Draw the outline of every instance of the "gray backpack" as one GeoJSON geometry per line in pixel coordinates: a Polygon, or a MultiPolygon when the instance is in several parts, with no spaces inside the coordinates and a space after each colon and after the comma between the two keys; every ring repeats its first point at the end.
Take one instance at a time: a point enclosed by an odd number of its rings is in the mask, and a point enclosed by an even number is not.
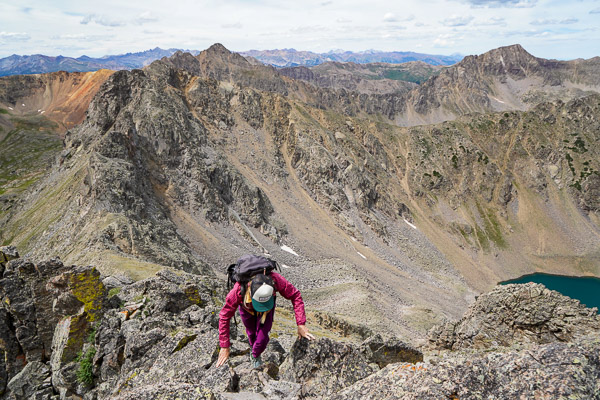
{"type": "Polygon", "coordinates": [[[239,282],[241,287],[245,288],[244,284],[250,281],[255,274],[262,273],[269,275],[274,270],[281,270],[277,262],[263,256],[251,255],[244,255],[238,259],[236,263],[229,265],[227,269],[228,281],[228,290],[230,290],[236,282],[239,282]]]}

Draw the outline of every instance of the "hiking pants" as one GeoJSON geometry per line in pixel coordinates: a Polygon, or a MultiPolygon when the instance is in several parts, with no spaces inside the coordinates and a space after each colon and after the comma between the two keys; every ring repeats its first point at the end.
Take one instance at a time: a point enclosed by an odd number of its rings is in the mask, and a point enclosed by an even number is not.
{"type": "Polygon", "coordinates": [[[260,317],[253,315],[247,311],[240,305],[239,308],[240,317],[246,329],[246,333],[248,337],[249,343],[252,348],[252,354],[255,358],[261,355],[266,348],[269,341],[269,333],[272,327],[275,310],[275,305],[267,315],[264,324],[260,324],[260,317]]]}

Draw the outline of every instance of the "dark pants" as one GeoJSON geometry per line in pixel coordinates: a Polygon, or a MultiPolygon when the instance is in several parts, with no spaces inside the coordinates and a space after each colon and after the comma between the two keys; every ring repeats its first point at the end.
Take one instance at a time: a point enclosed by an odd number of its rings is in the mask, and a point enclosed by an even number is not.
{"type": "Polygon", "coordinates": [[[260,316],[253,315],[240,306],[239,309],[240,316],[246,329],[246,333],[248,337],[249,343],[252,348],[252,354],[255,358],[261,355],[266,348],[269,341],[269,333],[272,327],[274,317],[275,307],[267,314],[264,324],[260,324],[260,316]]]}

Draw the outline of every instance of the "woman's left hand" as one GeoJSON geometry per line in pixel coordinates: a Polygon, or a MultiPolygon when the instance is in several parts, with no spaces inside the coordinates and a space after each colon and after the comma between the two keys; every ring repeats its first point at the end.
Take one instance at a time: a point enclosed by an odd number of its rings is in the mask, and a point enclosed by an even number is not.
{"type": "Polygon", "coordinates": [[[311,334],[309,332],[305,325],[298,325],[298,337],[301,338],[303,337],[308,339],[309,340],[313,340],[316,338],[311,334]]]}

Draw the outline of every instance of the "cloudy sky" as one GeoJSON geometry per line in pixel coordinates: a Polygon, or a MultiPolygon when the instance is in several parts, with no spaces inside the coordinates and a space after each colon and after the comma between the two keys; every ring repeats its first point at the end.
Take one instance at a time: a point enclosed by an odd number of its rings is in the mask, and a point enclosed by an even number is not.
{"type": "Polygon", "coordinates": [[[435,54],[479,54],[497,47],[518,43],[535,56],[560,59],[589,58],[600,55],[600,0],[409,0],[405,1],[313,0],[292,1],[274,0],[149,0],[139,1],[105,0],[99,1],[71,0],[30,0],[12,1],[0,0],[0,56],[34,54],[74,56],[88,55],[93,57],[139,51],[157,47],[202,50],[219,41],[232,51],[262,49],[291,48],[321,52],[337,49],[356,51],[371,49],[390,51],[412,51],[435,54]]]}

